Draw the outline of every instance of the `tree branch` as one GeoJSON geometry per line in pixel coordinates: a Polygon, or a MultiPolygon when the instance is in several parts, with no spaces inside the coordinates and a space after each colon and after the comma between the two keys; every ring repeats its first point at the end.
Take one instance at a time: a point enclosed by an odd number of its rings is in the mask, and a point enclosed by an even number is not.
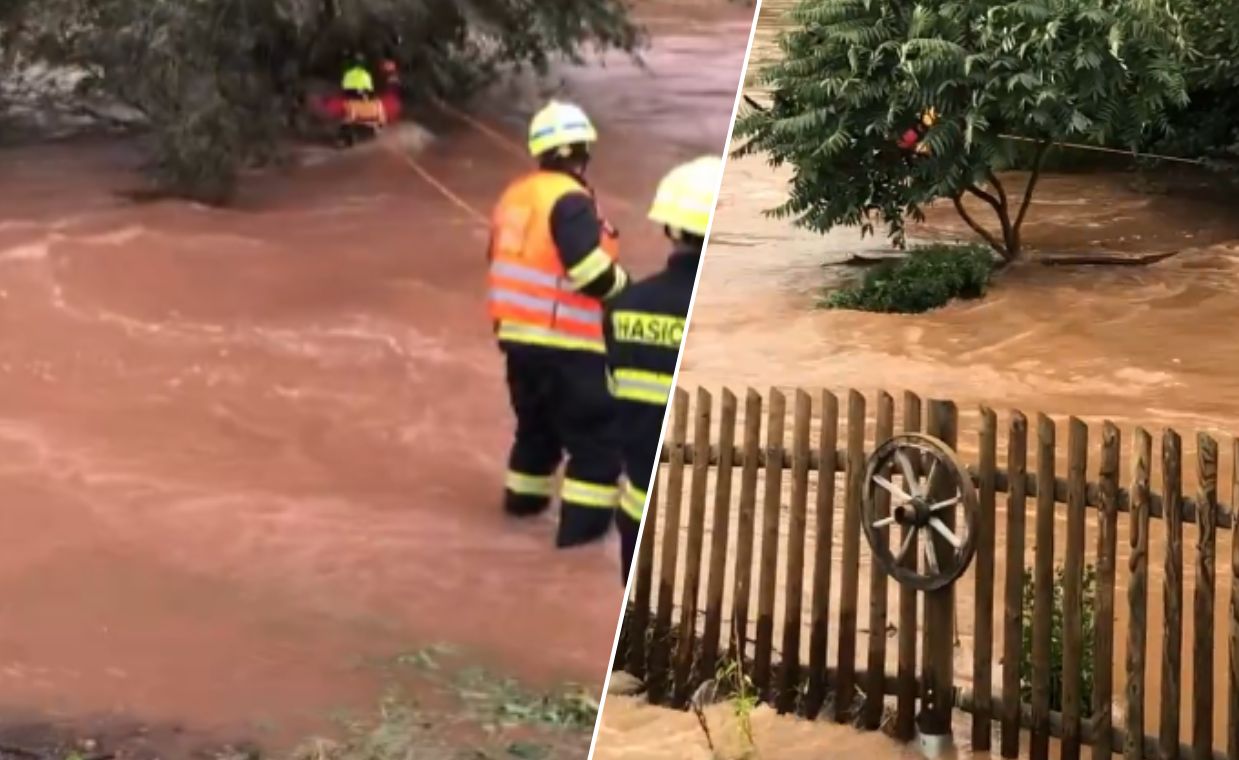
{"type": "Polygon", "coordinates": [[[1038,144],[1031,175],[1024,191],[1020,209],[1014,224],[1014,230],[1016,247],[1018,250],[1020,231],[1040,176],[1045,156],[1051,145],[1047,140],[1038,144]]]}
{"type": "Polygon", "coordinates": [[[987,180],[996,191],[1000,200],[1001,204],[1004,208],[1008,208],[1009,204],[1009,200],[1004,187],[1001,182],[991,169],[987,169],[986,175],[987,180]]]}
{"type": "MultiPolygon", "coordinates": [[[[1017,247],[1014,243],[1012,227],[1004,189],[1001,193],[1001,200],[973,185],[969,185],[965,189],[969,192],[987,202],[994,210],[1000,223],[1005,249],[1009,252],[1014,252],[1017,247]]],[[[993,175],[989,172],[991,182],[995,183],[996,187],[1001,188],[1001,185],[993,175]]]]}
{"type": "Polygon", "coordinates": [[[997,211],[1001,211],[1004,204],[997,198],[978,187],[970,184],[964,188],[969,193],[983,200],[990,205],[997,211]]]}
{"type": "Polygon", "coordinates": [[[977,222],[966,210],[962,202],[962,197],[959,193],[951,197],[955,208],[960,217],[996,251],[1005,262],[1010,260],[1010,255],[1007,249],[988,231],[977,222]]]}

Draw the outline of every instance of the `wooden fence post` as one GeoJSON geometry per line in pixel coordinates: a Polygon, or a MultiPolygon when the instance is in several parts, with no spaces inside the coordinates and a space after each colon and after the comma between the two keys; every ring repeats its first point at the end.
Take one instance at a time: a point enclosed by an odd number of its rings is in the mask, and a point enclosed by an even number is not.
{"type": "Polygon", "coordinates": [[[685,547],[685,569],[680,609],[680,618],[673,701],[678,707],[687,704],[691,686],[692,667],[695,653],[696,629],[703,549],[703,538],[707,489],[710,467],[710,446],[712,397],[704,388],[698,388],[694,408],[693,460],[690,493],[687,540],[685,547]]]}
{"type": "MultiPolygon", "coordinates": [[[[954,597],[953,586],[925,593],[925,621],[928,637],[928,648],[925,656],[930,676],[926,685],[926,696],[921,721],[921,733],[931,736],[949,736],[951,732],[951,720],[953,703],[954,641],[954,597]]],[[[928,404],[927,432],[953,449],[958,446],[958,411],[954,402],[934,400],[928,404]]],[[[952,556],[954,549],[936,534],[933,538],[939,557],[952,556]]],[[[954,514],[948,511],[940,514],[948,529],[954,528],[954,514]]],[[[932,494],[931,498],[941,498],[940,494],[932,494]]]]}
{"type": "Polygon", "coordinates": [[[1166,528],[1167,542],[1164,569],[1164,622],[1161,714],[1159,747],[1161,760],[1179,760],[1179,750],[1181,694],[1183,617],[1183,508],[1181,494],[1181,441],[1178,433],[1168,428],[1164,432],[1162,442],[1163,466],[1163,520],[1166,528]]]}
{"type": "Polygon", "coordinates": [[[804,570],[812,409],[812,398],[801,388],[795,393],[792,466],[791,500],[789,514],[787,567],[785,589],[785,613],[783,629],[781,682],[777,707],[780,712],[787,713],[794,709],[800,682],[800,640],[804,585],[804,570]]]}
{"type": "Polygon", "coordinates": [[[756,510],[756,494],[759,459],[762,406],[762,397],[753,389],[749,387],[746,396],[743,449],[743,461],[737,532],[737,545],[735,561],[731,651],[736,661],[741,664],[747,655],[748,641],[747,637],[750,609],[756,510]]]}
{"type": "Polygon", "coordinates": [[[649,629],[651,610],[655,538],[658,525],[659,475],[656,469],[648,503],[643,518],[643,524],[638,556],[636,560],[636,576],[632,618],[632,630],[629,637],[628,671],[637,678],[644,680],[647,674],[649,629]]]}
{"type": "Polygon", "coordinates": [[[1004,758],[1018,758],[1020,743],[1020,716],[1023,608],[1023,582],[1026,522],[1027,419],[1020,411],[1012,414],[1008,439],[1008,484],[1005,578],[1002,733],[1001,753],[1004,758]]]}
{"type": "Polygon", "coordinates": [[[1228,760],[1239,760],[1239,438],[1232,441],[1232,452],[1231,456],[1232,474],[1230,505],[1231,529],[1231,587],[1228,653],[1228,705],[1227,754],[1228,760]]]}
{"type": "Polygon", "coordinates": [[[992,726],[991,705],[993,674],[992,668],[993,648],[995,548],[997,441],[997,417],[987,406],[980,409],[982,426],[979,436],[979,450],[978,529],[975,579],[974,657],[973,680],[975,707],[972,718],[972,746],[975,751],[988,752],[991,746],[992,726]]]}
{"type": "Polygon", "coordinates": [[[680,517],[685,459],[685,445],[688,423],[688,393],[677,387],[673,399],[670,451],[665,504],[662,513],[663,539],[659,571],[658,597],[653,646],[650,659],[650,674],[647,686],[651,702],[661,703],[666,692],[672,644],[670,635],[678,561],[680,517]]]}
{"type": "Polygon", "coordinates": [[[1095,618],[1094,659],[1095,673],[1093,689],[1093,743],[1092,760],[1110,760],[1112,752],[1111,739],[1114,666],[1113,661],[1115,626],[1115,600],[1118,502],[1121,447],[1119,429],[1108,420],[1104,426],[1099,478],[1101,504],[1098,513],[1097,554],[1098,558],[1097,603],[1095,618]]]}
{"type": "Polygon", "coordinates": [[[1152,455],[1152,438],[1143,428],[1137,428],[1135,432],[1134,452],[1136,465],[1131,493],[1129,580],[1129,616],[1125,692],[1126,710],[1124,760],[1143,760],[1145,731],[1144,708],[1146,669],[1149,527],[1151,505],[1150,482],[1152,455]]]}
{"type": "Polygon", "coordinates": [[[1068,475],[1066,548],[1064,562],[1062,683],[1063,687],[1063,717],[1062,760],[1079,760],[1081,750],[1083,701],[1082,696],[1083,681],[1082,674],[1084,648],[1083,627],[1083,579],[1085,543],[1088,435],[1087,425],[1073,416],[1068,423],[1068,475]]]}
{"type": "Polygon", "coordinates": [[[729,544],[731,488],[734,465],[734,451],[737,410],[737,398],[730,389],[723,389],[721,398],[719,428],[719,455],[716,476],[709,567],[706,600],[706,615],[703,630],[703,641],[699,677],[704,680],[714,676],[717,667],[724,599],[724,588],[729,544]]]}
{"type": "Polygon", "coordinates": [[[831,393],[823,390],[821,397],[819,444],[819,463],[815,512],[816,538],[814,554],[814,574],[809,668],[810,670],[806,710],[807,717],[817,717],[825,698],[826,686],[830,600],[830,589],[832,578],[832,544],[834,528],[835,486],[837,465],[838,399],[831,393]]]}
{"type": "Polygon", "coordinates": [[[756,628],[756,649],[754,663],[754,688],[762,699],[768,698],[771,685],[771,668],[773,653],[774,612],[777,588],[778,555],[781,514],[781,490],[783,467],[785,408],[785,395],[775,388],[770,388],[769,396],[764,493],[762,512],[762,532],[757,623],[756,628]]]}
{"type": "Polygon", "coordinates": [[[1218,454],[1217,442],[1209,436],[1201,433],[1198,437],[1198,471],[1199,493],[1196,505],[1196,519],[1198,531],[1194,608],[1192,744],[1193,760],[1212,760],[1213,731],[1214,603],[1215,592],[1218,454]]]}
{"type": "MultiPolygon", "coordinates": [[[[871,553],[870,575],[869,646],[865,690],[865,699],[862,711],[862,724],[866,729],[875,730],[880,727],[883,713],[886,654],[888,596],[887,591],[887,574],[873,558],[871,553]]],[[[894,430],[894,405],[892,397],[884,391],[878,394],[876,413],[876,429],[874,451],[884,441],[892,437],[894,430]]],[[[880,489],[875,496],[875,516],[880,518],[889,515],[890,493],[880,489]]],[[[878,541],[886,543],[886,532],[878,533],[878,541]]]]}
{"type": "MultiPolygon", "coordinates": [[[[917,662],[918,618],[917,591],[902,584],[899,590],[898,676],[896,730],[895,737],[907,743],[915,738],[916,701],[920,693],[917,662]]],[[[904,394],[904,432],[919,432],[921,428],[921,399],[911,391],[904,394]]],[[[903,566],[916,569],[919,561],[918,552],[909,552],[902,560],[903,566]]],[[[901,541],[906,539],[910,527],[904,526],[901,532],[901,541]]]]}
{"type": "Polygon", "coordinates": [[[1037,443],[1037,491],[1034,578],[1034,610],[1032,656],[1032,731],[1031,750],[1032,760],[1048,760],[1050,732],[1051,648],[1051,633],[1054,568],[1054,515],[1056,503],[1055,490],[1055,424],[1048,416],[1039,413],[1037,443]]]}
{"type": "Polygon", "coordinates": [[[865,431],[865,399],[859,392],[851,390],[848,399],[847,448],[847,473],[842,554],[842,580],[839,629],[838,662],[835,696],[836,720],[841,723],[849,722],[856,688],[855,678],[858,592],[861,491],[866,463],[864,453],[865,431]]]}

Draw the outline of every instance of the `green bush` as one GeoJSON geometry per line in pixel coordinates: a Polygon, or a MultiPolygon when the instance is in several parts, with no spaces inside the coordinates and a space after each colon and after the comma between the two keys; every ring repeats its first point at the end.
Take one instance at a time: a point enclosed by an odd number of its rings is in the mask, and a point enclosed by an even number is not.
{"type": "MultiPolygon", "coordinates": [[[[1081,681],[1082,717],[1091,717],[1095,669],[1093,645],[1096,609],[1096,569],[1090,564],[1084,568],[1081,605],[1082,609],[1083,646],[1080,677],[1081,681]]],[[[1064,606],[1065,568],[1059,566],[1054,577],[1051,622],[1050,681],[1050,711],[1062,711],[1064,606]]],[[[1022,637],[1020,683],[1022,701],[1030,702],[1032,693],[1032,650],[1035,597],[1035,584],[1032,572],[1025,568],[1023,578],[1022,637]]]]}
{"type": "Polygon", "coordinates": [[[825,308],[894,313],[919,313],[943,306],[954,298],[975,299],[985,294],[995,264],[993,254],[985,247],[936,244],[914,247],[907,258],[898,261],[880,264],[867,273],[860,282],[828,293],[820,304],[825,308]]]}

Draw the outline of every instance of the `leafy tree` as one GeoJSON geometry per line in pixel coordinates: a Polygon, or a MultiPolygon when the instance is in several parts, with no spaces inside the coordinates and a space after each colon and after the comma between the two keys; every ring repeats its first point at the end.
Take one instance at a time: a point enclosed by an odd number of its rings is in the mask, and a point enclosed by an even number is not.
{"type": "Polygon", "coordinates": [[[0,47],[25,61],[38,60],[86,72],[82,87],[116,99],[140,112],[150,128],[152,168],[163,189],[216,203],[229,199],[240,167],[274,158],[278,141],[304,106],[305,82],[316,74],[337,77],[347,50],[389,56],[402,63],[410,90],[451,101],[468,97],[514,66],[544,71],[557,55],[577,59],[585,46],[634,50],[640,40],[621,0],[566,0],[550,3],[498,0],[483,2],[440,2],[436,0],[0,0],[0,47]]]}
{"type": "Polygon", "coordinates": [[[1229,153],[1239,158],[1239,0],[1174,0],[1174,6],[1182,17],[1184,29],[1190,48],[1186,66],[1186,75],[1190,104],[1170,114],[1170,134],[1154,143],[1153,148],[1195,157],[1209,157],[1229,153]]]}
{"type": "Polygon", "coordinates": [[[736,125],[736,134],[747,139],[735,152],[740,155],[764,151],[772,165],[794,167],[789,200],[770,212],[821,232],[838,225],[859,225],[865,234],[873,233],[875,214],[896,243],[903,245],[906,219],[923,220],[923,205],[937,198],[949,198],[963,219],[1007,263],[1022,252],[1021,231],[1047,149],[1060,140],[1135,145],[1161,124],[1167,107],[1187,101],[1180,61],[1184,44],[1176,16],[1151,0],[803,0],[791,12],[798,26],[780,38],[783,58],[760,71],[760,82],[772,91],[771,107],[746,110],[736,125]],[[1035,144],[1035,162],[1020,197],[1009,193],[998,173],[1013,166],[1017,143],[1011,135],[1035,144]],[[897,137],[932,107],[939,118],[923,139],[928,155],[915,155],[898,147],[897,137]],[[993,211],[999,231],[988,230],[963,203],[971,195],[993,211]]]}

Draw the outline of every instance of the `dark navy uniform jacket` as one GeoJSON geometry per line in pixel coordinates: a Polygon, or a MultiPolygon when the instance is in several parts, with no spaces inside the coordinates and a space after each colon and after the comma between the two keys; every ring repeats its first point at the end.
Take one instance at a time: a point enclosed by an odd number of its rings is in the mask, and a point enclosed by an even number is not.
{"type": "Polygon", "coordinates": [[[627,477],[638,492],[632,500],[626,492],[623,506],[626,513],[639,521],[652,469],[658,454],[658,444],[678,358],[701,254],[699,248],[682,246],[672,253],[664,270],[630,286],[607,305],[604,327],[611,388],[621,408],[618,416],[627,477]],[[641,504],[632,503],[638,497],[641,504]]]}

